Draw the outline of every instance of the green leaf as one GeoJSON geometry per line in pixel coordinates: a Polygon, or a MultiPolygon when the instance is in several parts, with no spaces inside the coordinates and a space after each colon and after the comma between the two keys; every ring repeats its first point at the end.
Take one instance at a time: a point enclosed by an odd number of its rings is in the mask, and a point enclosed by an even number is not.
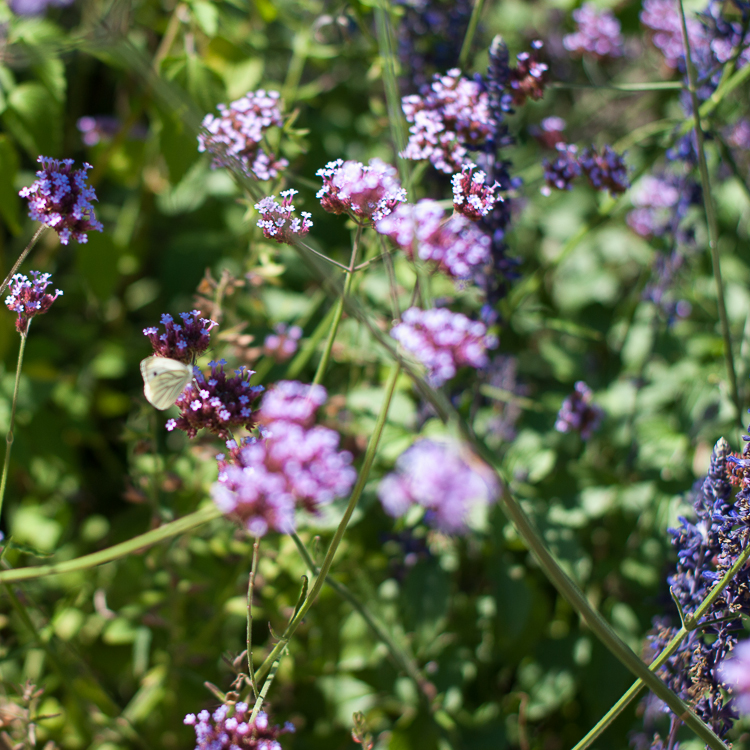
{"type": "Polygon", "coordinates": [[[204,0],[195,0],[191,3],[193,16],[200,27],[207,36],[213,36],[217,33],[219,14],[215,5],[204,0]]]}
{"type": "Polygon", "coordinates": [[[8,228],[15,236],[21,232],[20,219],[20,200],[15,185],[15,180],[18,169],[19,159],[15,148],[11,140],[6,135],[0,135],[0,215],[8,228]]]}
{"type": "Polygon", "coordinates": [[[62,142],[62,112],[60,103],[55,100],[44,85],[36,82],[21,83],[9,95],[6,109],[3,115],[3,121],[8,129],[23,148],[34,159],[39,155],[53,156],[59,153],[62,142]]]}

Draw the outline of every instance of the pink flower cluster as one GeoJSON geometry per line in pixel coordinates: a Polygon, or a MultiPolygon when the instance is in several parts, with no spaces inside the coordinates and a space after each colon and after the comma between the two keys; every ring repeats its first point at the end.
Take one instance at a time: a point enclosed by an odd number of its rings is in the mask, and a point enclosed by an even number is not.
{"type": "Polygon", "coordinates": [[[489,504],[495,500],[498,490],[496,478],[489,468],[474,455],[456,445],[423,439],[418,441],[403,453],[397,460],[394,472],[384,477],[378,488],[378,495],[386,512],[395,517],[402,517],[413,505],[419,505],[426,509],[425,520],[445,533],[464,533],[467,529],[466,520],[475,504],[489,504]]]}
{"type": "Polygon", "coordinates": [[[443,272],[456,279],[468,279],[491,260],[491,238],[463,216],[454,215],[445,221],[445,212],[438,202],[424,198],[416,204],[407,204],[397,207],[390,215],[376,223],[376,230],[392,239],[398,247],[402,249],[410,259],[417,257],[424,261],[433,263],[443,272]]]}
{"type": "Polygon", "coordinates": [[[298,191],[291,189],[280,192],[282,201],[279,205],[274,195],[264,198],[253,207],[261,214],[257,224],[263,231],[263,235],[268,239],[272,239],[279,243],[292,244],[298,239],[308,234],[313,224],[310,212],[301,212],[301,219],[293,215],[295,208],[291,200],[298,191]]]}
{"type": "Polygon", "coordinates": [[[275,326],[275,332],[267,336],[264,342],[263,349],[264,354],[273,358],[278,363],[284,362],[291,358],[297,350],[299,341],[303,333],[302,328],[296,325],[289,327],[282,323],[275,326]]]}
{"type": "Polygon", "coordinates": [[[393,327],[390,334],[401,346],[427,368],[427,381],[436,388],[455,376],[457,369],[462,366],[481,368],[488,364],[487,350],[497,346],[497,339],[487,333],[486,325],[478,321],[473,321],[461,313],[454,313],[444,308],[425,310],[413,307],[403,313],[401,322],[393,327]]]}
{"type": "Polygon", "coordinates": [[[187,714],[184,720],[185,725],[194,727],[196,738],[195,750],[281,750],[281,746],[277,740],[278,735],[295,731],[294,726],[288,723],[281,727],[270,725],[267,714],[261,710],[251,723],[252,709],[244,702],[239,702],[233,705],[222,705],[211,714],[206,709],[197,714],[187,714]]]}
{"type": "MultiPolygon", "coordinates": [[[[653,32],[652,41],[664,56],[666,64],[675,70],[684,54],[684,49],[678,0],[643,0],[642,10],[640,16],[641,23],[653,32]]],[[[686,21],[691,48],[694,52],[700,47],[705,47],[706,43],[703,27],[694,17],[687,15],[686,21]]]]}
{"type": "Polygon", "coordinates": [[[165,328],[165,332],[160,334],[157,327],[148,327],[143,330],[144,335],[149,338],[156,356],[174,359],[187,364],[193,363],[195,359],[206,351],[210,343],[210,330],[218,324],[212,320],[200,317],[200,310],[180,313],[181,323],[176,323],[170,314],[161,315],[161,322],[165,328]]]}
{"type": "Polygon", "coordinates": [[[188,437],[195,438],[199,429],[205,429],[225,440],[231,436],[230,430],[242,427],[252,429],[256,422],[256,415],[252,412],[251,404],[264,390],[262,386],[250,386],[249,381],[254,372],[243,367],[235,371],[234,376],[228,378],[224,370],[225,360],[209,363],[211,373],[208,379],[195,367],[195,381],[188,384],[175,403],[181,413],[177,419],[170,419],[165,426],[168,431],[178,429],[187,433],[188,437]]]}
{"type": "Polygon", "coordinates": [[[629,226],[640,236],[649,237],[662,234],[669,223],[672,215],[672,210],[680,200],[680,193],[677,186],[662,178],[652,175],[647,175],[642,178],[633,191],[631,199],[635,208],[627,214],[626,220],[629,226]]]}
{"type": "Polygon", "coordinates": [[[275,91],[258,90],[247,94],[229,105],[218,105],[219,117],[208,113],[201,124],[205,131],[198,135],[199,152],[208,151],[214,155],[213,168],[229,166],[239,164],[245,173],[263,181],[275,178],[280,170],[288,166],[288,162],[266,152],[260,145],[267,130],[274,126],[282,126],[283,120],[279,107],[280,94],[275,91]]]}
{"type": "Polygon", "coordinates": [[[5,301],[6,306],[13,312],[18,314],[15,325],[18,332],[23,336],[27,334],[31,319],[37,315],[46,313],[52,304],[63,292],[58,289],[53,296],[45,291],[51,282],[51,274],[31,271],[32,280],[20,273],[14,275],[9,286],[9,295],[5,301]]]}
{"type": "Polygon", "coordinates": [[[573,15],[577,28],[574,34],[566,35],[563,39],[563,44],[566,49],[579,56],[587,56],[602,60],[609,58],[621,57],[624,53],[624,40],[622,36],[620,23],[611,11],[607,9],[599,9],[593,2],[585,2],[581,7],[573,11],[573,15]]]}
{"type": "Polygon", "coordinates": [[[468,163],[462,167],[461,172],[454,175],[452,179],[453,193],[453,202],[455,210],[473,221],[477,221],[488,214],[492,209],[497,201],[503,201],[502,197],[495,195],[495,191],[501,186],[496,182],[491,186],[486,186],[486,173],[478,169],[474,163],[468,163]]]}
{"type": "Polygon", "coordinates": [[[403,203],[406,199],[406,191],[402,188],[395,168],[379,159],[371,159],[368,166],[356,161],[344,161],[340,159],[328,163],[325,168],[319,170],[315,173],[323,179],[323,186],[316,195],[325,211],[335,214],[346,213],[361,222],[377,221],[388,215],[398,203],[403,203]]]}
{"type": "Polygon", "coordinates": [[[94,188],[86,184],[87,171],[93,168],[86,162],[80,170],[72,171],[73,159],[60,160],[39,156],[37,160],[42,165],[42,169],[36,172],[37,180],[30,186],[19,190],[20,197],[29,198],[30,218],[52,228],[58,233],[61,243],[67,245],[71,237],[80,243],[87,243],[87,231],[103,231],[103,225],[96,219],[92,202],[97,200],[94,188]]]}
{"type": "Polygon", "coordinates": [[[281,381],[262,400],[259,418],[262,439],[251,438],[239,447],[234,441],[229,441],[230,457],[219,455],[219,477],[212,489],[213,499],[222,512],[238,521],[254,536],[259,537],[271,530],[289,534],[295,527],[295,509],[300,508],[313,513],[336,498],[348,494],[356,478],[356,472],[351,465],[352,455],[345,451],[338,451],[339,435],[328,428],[313,425],[315,410],[326,401],[326,390],[320,386],[309,386],[293,381],[281,381]]]}
{"type": "Polygon", "coordinates": [[[477,82],[462,77],[460,69],[452,69],[442,76],[436,74],[431,85],[420,94],[402,97],[402,106],[407,122],[411,123],[409,142],[401,157],[414,160],[428,160],[439,170],[449,174],[460,171],[467,159],[467,149],[480,147],[494,134],[497,124],[491,115],[489,97],[477,82]]]}

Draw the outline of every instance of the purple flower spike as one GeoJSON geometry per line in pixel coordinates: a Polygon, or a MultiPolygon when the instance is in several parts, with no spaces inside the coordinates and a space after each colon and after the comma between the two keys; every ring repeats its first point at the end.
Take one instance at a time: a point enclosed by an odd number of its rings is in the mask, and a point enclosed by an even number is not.
{"type": "Polygon", "coordinates": [[[426,262],[434,262],[439,270],[456,279],[469,279],[491,260],[491,238],[471,221],[460,215],[454,215],[445,221],[443,208],[435,201],[424,199],[417,203],[398,206],[390,215],[376,223],[376,231],[390,237],[405,253],[409,259],[417,257],[426,262]]]}
{"type": "Polygon", "coordinates": [[[495,500],[498,490],[497,482],[493,474],[485,464],[474,455],[456,445],[421,439],[414,444],[397,459],[395,471],[383,478],[378,489],[378,495],[386,512],[395,517],[403,516],[413,505],[420,505],[426,509],[426,520],[441,531],[451,534],[461,534],[467,531],[466,520],[475,504],[488,504],[495,500]]]}
{"type": "Polygon", "coordinates": [[[599,9],[592,2],[586,2],[572,14],[577,26],[576,32],[563,38],[563,46],[572,53],[579,56],[586,56],[601,60],[620,57],[624,54],[624,40],[621,33],[621,25],[612,12],[606,9],[599,9]]]}
{"type": "Polygon", "coordinates": [[[720,664],[718,670],[720,678],[731,691],[733,702],[738,711],[743,714],[750,714],[750,640],[745,640],[734,647],[725,661],[720,664]]]}
{"type": "Polygon", "coordinates": [[[184,312],[179,315],[181,323],[176,323],[170,314],[162,314],[161,321],[165,328],[165,333],[160,333],[157,327],[150,327],[143,330],[144,335],[149,338],[156,356],[174,359],[187,364],[193,363],[195,359],[206,351],[210,343],[210,330],[218,324],[212,320],[200,317],[200,311],[194,310],[190,312],[184,312]]]}
{"type": "Polygon", "coordinates": [[[360,222],[377,221],[390,214],[395,206],[406,201],[406,192],[401,186],[396,168],[376,158],[366,166],[359,162],[336,160],[327,164],[325,168],[319,170],[315,173],[323,179],[323,186],[316,195],[325,211],[335,214],[347,213],[360,222]]]}
{"type": "Polygon", "coordinates": [[[579,158],[580,167],[587,176],[592,186],[598,190],[608,190],[612,196],[625,192],[630,185],[627,175],[627,169],[622,156],[618,154],[607,145],[600,154],[595,148],[584,149],[579,158]]]}
{"type": "Polygon", "coordinates": [[[574,392],[565,399],[559,412],[555,425],[555,429],[562,433],[573,432],[578,432],[583,440],[588,440],[599,425],[604,415],[603,409],[591,403],[594,394],[584,381],[577,381],[574,392]]]}
{"type": "Polygon", "coordinates": [[[198,715],[192,714],[186,715],[183,724],[194,727],[196,738],[195,750],[281,750],[281,746],[277,740],[280,735],[295,732],[294,726],[288,722],[282,727],[271,725],[266,712],[260,711],[253,722],[251,721],[252,709],[244,701],[233,704],[221,705],[212,714],[203,709],[198,715]]]}
{"type": "Polygon", "coordinates": [[[247,94],[229,105],[218,105],[220,116],[206,115],[202,123],[204,130],[198,137],[200,152],[208,151],[214,155],[213,168],[239,165],[246,174],[263,181],[277,177],[280,170],[288,167],[288,162],[266,152],[260,145],[266,132],[273,126],[282,127],[283,120],[279,107],[280,94],[275,91],[258,90],[247,94]]]}
{"type": "Polygon", "coordinates": [[[15,274],[12,278],[9,288],[10,293],[5,302],[6,306],[13,312],[17,312],[16,329],[24,337],[27,333],[31,319],[37,315],[46,313],[52,304],[63,292],[58,289],[53,296],[45,291],[51,282],[50,274],[31,271],[32,281],[22,274],[15,274]]]}
{"type": "Polygon", "coordinates": [[[478,221],[489,214],[497,201],[503,201],[502,197],[495,195],[495,191],[500,187],[496,181],[491,187],[485,184],[486,174],[472,163],[463,166],[461,173],[454,174],[452,179],[454,208],[458,213],[462,214],[472,221],[478,221]]]}
{"type": "Polygon", "coordinates": [[[438,387],[455,376],[457,369],[462,366],[481,368],[488,364],[487,349],[497,346],[497,338],[487,334],[486,326],[481,322],[473,321],[461,314],[445,309],[431,309],[425,311],[413,306],[402,314],[402,322],[392,328],[391,335],[401,346],[427,368],[427,379],[431,385],[438,387]]]}
{"type": "Polygon", "coordinates": [[[19,193],[20,197],[29,198],[29,217],[52,228],[58,233],[61,243],[67,245],[71,237],[80,243],[87,243],[87,231],[103,231],[103,225],[96,219],[92,202],[97,200],[94,189],[86,183],[86,172],[93,167],[89,164],[84,162],[83,169],[72,171],[73,159],[66,159],[62,161],[40,156],[37,161],[42,165],[42,169],[36,172],[37,180],[29,187],[23,188],[19,193]]]}
{"type": "Polygon", "coordinates": [[[168,421],[166,427],[169,431],[179,429],[187,433],[188,437],[194,438],[199,430],[203,428],[225,440],[230,437],[230,431],[239,427],[251,429],[256,425],[256,416],[252,411],[251,404],[264,390],[262,386],[251,386],[249,381],[254,371],[241,368],[231,377],[226,377],[223,360],[218,363],[210,362],[211,372],[208,379],[198,368],[194,368],[195,382],[188,384],[177,400],[176,405],[181,411],[179,418],[168,421]]]}

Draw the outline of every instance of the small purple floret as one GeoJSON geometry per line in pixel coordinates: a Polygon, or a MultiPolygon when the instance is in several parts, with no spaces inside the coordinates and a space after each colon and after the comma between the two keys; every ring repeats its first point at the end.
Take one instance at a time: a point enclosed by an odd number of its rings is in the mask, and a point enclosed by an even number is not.
{"type": "Polygon", "coordinates": [[[46,313],[52,304],[63,292],[58,289],[54,295],[45,291],[51,282],[51,274],[31,271],[32,280],[20,273],[13,276],[8,288],[9,294],[5,301],[6,306],[13,312],[17,312],[16,329],[24,337],[28,331],[31,319],[37,315],[46,313]]]}

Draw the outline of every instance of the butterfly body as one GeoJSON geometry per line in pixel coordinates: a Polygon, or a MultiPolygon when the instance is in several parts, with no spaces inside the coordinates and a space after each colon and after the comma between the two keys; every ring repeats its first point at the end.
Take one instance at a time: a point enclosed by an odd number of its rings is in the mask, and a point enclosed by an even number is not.
{"type": "Polygon", "coordinates": [[[149,403],[159,410],[165,410],[174,404],[193,376],[193,368],[189,365],[170,358],[151,356],[141,361],[140,368],[144,383],[144,394],[149,403]]]}

